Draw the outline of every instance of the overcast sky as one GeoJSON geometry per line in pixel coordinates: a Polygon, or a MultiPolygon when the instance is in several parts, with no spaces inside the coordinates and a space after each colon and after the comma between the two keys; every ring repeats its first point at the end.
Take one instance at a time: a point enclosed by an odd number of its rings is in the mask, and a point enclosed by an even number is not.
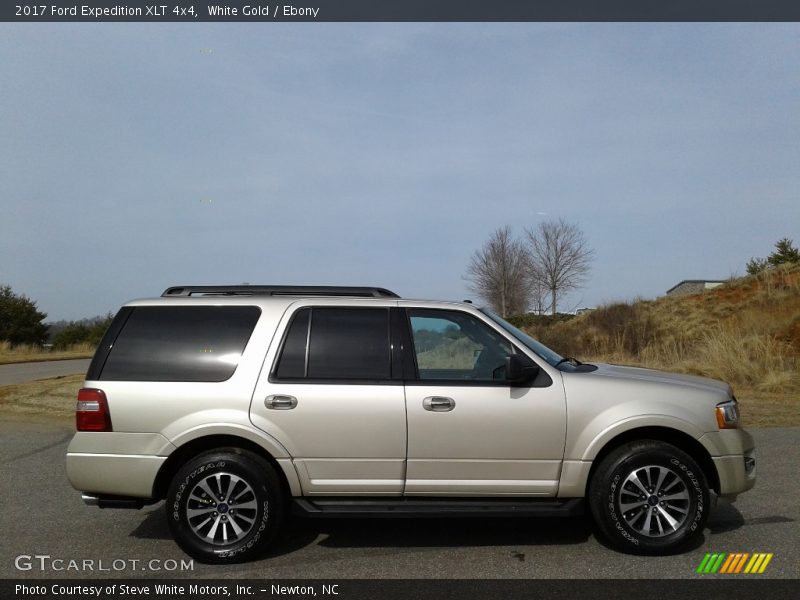
{"type": "Polygon", "coordinates": [[[50,320],[81,318],[116,310],[127,299],[158,295],[169,285],[227,283],[380,285],[409,297],[460,299],[471,297],[463,277],[471,254],[500,226],[511,224],[516,231],[559,216],[581,227],[596,254],[587,287],[564,300],[563,311],[638,296],[655,298],[683,278],[721,279],[742,273],[750,256],[765,256],[779,237],[800,238],[800,26],[796,24],[113,24],[5,24],[0,25],[0,282],[36,300],[50,320]]]}

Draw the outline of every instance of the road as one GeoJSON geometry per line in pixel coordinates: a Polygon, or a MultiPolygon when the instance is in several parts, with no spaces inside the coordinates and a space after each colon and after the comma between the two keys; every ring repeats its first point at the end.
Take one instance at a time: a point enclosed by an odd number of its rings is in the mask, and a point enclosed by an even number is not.
{"type": "Polygon", "coordinates": [[[78,359],[74,360],[50,361],[8,364],[0,365],[0,386],[21,383],[42,379],[86,372],[90,363],[90,359],[78,359]]]}
{"type": "Polygon", "coordinates": [[[800,428],[754,430],[758,451],[758,482],[755,489],[741,496],[737,504],[718,507],[712,514],[701,544],[686,554],[660,558],[628,556],[610,550],[596,539],[586,519],[525,519],[293,520],[266,559],[242,565],[210,566],[195,563],[193,572],[141,570],[151,560],[188,559],[170,540],[162,503],[142,510],[102,510],[85,506],[64,477],[64,453],[72,431],[67,423],[0,422],[0,451],[5,459],[0,469],[1,530],[0,577],[115,577],[294,578],[653,578],[696,578],[695,571],[706,552],[773,552],[773,559],[763,577],[790,578],[800,577],[800,477],[800,428]],[[122,560],[122,570],[74,572],[46,570],[17,571],[14,564],[18,555],[48,555],[53,559],[102,561],[107,568],[115,560],[122,560]]]}

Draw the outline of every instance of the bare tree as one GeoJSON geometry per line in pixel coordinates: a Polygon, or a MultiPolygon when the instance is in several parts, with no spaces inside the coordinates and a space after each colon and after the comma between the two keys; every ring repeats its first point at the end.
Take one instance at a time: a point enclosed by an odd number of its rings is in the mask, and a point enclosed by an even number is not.
{"type": "Polygon", "coordinates": [[[548,310],[550,306],[548,302],[549,291],[545,286],[541,278],[533,277],[530,268],[530,253],[529,255],[528,270],[529,288],[530,292],[528,305],[531,312],[540,315],[544,314],[548,310]]]}
{"type": "Polygon", "coordinates": [[[576,226],[559,219],[558,221],[542,222],[535,228],[526,229],[529,245],[529,277],[550,292],[550,308],[553,315],[557,313],[557,302],[560,295],[579,288],[584,283],[590,269],[593,253],[580,229],[576,226]]]}
{"type": "Polygon", "coordinates": [[[513,314],[518,314],[527,311],[530,295],[530,283],[528,266],[530,262],[528,251],[524,243],[513,238],[510,226],[505,226],[494,231],[482,248],[473,254],[465,278],[469,282],[468,287],[503,317],[513,314]]]}

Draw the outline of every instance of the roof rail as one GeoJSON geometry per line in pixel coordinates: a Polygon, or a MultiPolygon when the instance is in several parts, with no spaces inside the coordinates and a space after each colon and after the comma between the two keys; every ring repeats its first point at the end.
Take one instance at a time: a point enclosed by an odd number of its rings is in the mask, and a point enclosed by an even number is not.
{"type": "Polygon", "coordinates": [[[169,287],[162,293],[161,297],[182,297],[214,295],[232,296],[313,296],[328,297],[332,296],[351,297],[381,297],[400,298],[397,294],[384,288],[374,287],[339,286],[294,286],[272,285],[234,285],[230,286],[177,286],[169,287]]]}

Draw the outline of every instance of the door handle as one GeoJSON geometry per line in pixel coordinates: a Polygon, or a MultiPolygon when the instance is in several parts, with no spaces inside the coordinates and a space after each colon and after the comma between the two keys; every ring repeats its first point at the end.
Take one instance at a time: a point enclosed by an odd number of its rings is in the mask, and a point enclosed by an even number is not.
{"type": "Polygon", "coordinates": [[[423,408],[428,411],[439,412],[446,412],[451,411],[455,408],[456,402],[451,398],[448,397],[432,396],[424,398],[423,403],[423,408]]]}
{"type": "Polygon", "coordinates": [[[288,410],[293,409],[297,406],[298,402],[294,396],[284,395],[270,395],[264,400],[264,404],[267,409],[280,410],[288,410]]]}

